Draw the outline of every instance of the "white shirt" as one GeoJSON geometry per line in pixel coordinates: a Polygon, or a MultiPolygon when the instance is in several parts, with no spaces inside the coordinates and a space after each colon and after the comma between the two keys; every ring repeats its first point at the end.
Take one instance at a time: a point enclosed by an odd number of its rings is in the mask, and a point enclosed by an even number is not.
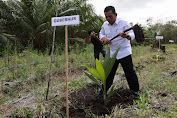
{"type": "MultiPolygon", "coordinates": [[[[103,23],[102,28],[100,32],[100,39],[102,39],[104,37],[108,39],[111,39],[112,38],[121,32],[131,27],[130,26],[126,21],[125,21],[119,18],[118,17],[113,25],[109,24],[109,22],[108,21],[104,22],[104,25],[103,23]]],[[[131,54],[132,54],[131,43],[130,45],[130,40],[126,39],[128,38],[123,38],[120,36],[111,41],[110,45],[109,43],[110,51],[110,57],[112,57],[115,52],[116,52],[118,48],[120,48],[117,55],[117,60],[125,57],[131,54]]],[[[129,35],[130,35],[132,41],[135,37],[133,30],[131,30],[126,33],[129,35]]]]}

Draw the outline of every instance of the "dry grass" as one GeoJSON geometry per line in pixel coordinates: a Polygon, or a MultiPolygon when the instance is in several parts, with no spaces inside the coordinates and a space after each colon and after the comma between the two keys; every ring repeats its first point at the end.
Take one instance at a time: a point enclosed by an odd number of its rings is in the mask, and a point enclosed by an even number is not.
{"type": "Polygon", "coordinates": [[[120,108],[115,108],[113,114],[120,114],[115,116],[118,117],[133,117],[131,118],[138,117],[163,117],[161,118],[171,117],[175,118],[177,115],[177,75],[171,75],[171,72],[177,71],[177,45],[165,45],[166,47],[166,53],[160,52],[156,50],[158,49],[152,49],[149,47],[134,47],[133,50],[133,60],[136,71],[139,79],[141,92],[141,98],[139,101],[135,101],[135,104],[129,108],[127,109],[132,109],[128,114],[125,112],[127,108],[124,109],[120,108]],[[157,54],[161,58],[155,58],[157,54]],[[142,96],[144,95],[145,97],[142,96]]]}
{"type": "MultiPolygon", "coordinates": [[[[127,118],[132,117],[132,118],[143,117],[160,117],[164,118],[169,117],[175,117],[177,114],[177,83],[177,75],[171,76],[170,73],[177,70],[177,45],[166,45],[166,53],[160,52],[155,49],[151,49],[149,45],[145,47],[141,46],[133,47],[133,55],[132,55],[135,68],[139,79],[141,92],[141,99],[134,102],[134,105],[131,105],[125,108],[116,106],[114,110],[111,115],[107,115],[107,118],[114,118],[123,117],[127,118]]],[[[54,116],[59,117],[60,109],[59,111],[59,106],[55,106],[55,101],[66,95],[65,94],[65,73],[61,74],[62,71],[58,69],[64,70],[64,64],[63,55],[61,59],[58,54],[54,63],[57,67],[54,66],[54,75],[52,78],[50,91],[49,96],[49,101],[45,101],[46,85],[47,76],[45,76],[45,79],[41,81],[41,79],[36,81],[35,78],[34,73],[39,72],[39,74],[43,74],[43,71],[40,71],[40,68],[36,68],[34,65],[29,68],[23,68],[26,70],[21,72],[29,72],[32,79],[32,81],[25,81],[22,86],[18,87],[17,91],[12,92],[11,95],[0,92],[0,114],[4,114],[5,111],[8,111],[8,107],[13,104],[6,104],[10,101],[17,100],[29,94],[33,96],[28,98],[30,99],[26,99],[26,104],[30,107],[29,102],[34,101],[32,109],[35,115],[41,115],[47,113],[51,108],[54,116]],[[54,104],[53,107],[49,105],[54,104]],[[62,66],[59,65],[62,64],[62,66]]],[[[83,65],[94,66],[93,49],[92,47],[87,47],[86,52],[82,52],[76,55],[72,51],[70,54],[70,60],[73,63],[69,63],[70,67],[69,74],[70,85],[69,90],[72,91],[81,87],[88,82],[83,72],[83,65]],[[84,58],[87,57],[87,59],[84,58]]],[[[124,73],[120,65],[117,71],[118,76],[116,82],[118,87],[127,87],[127,84],[124,78],[124,73]]],[[[40,65],[41,59],[45,64],[49,57],[42,56],[38,56],[33,54],[36,58],[30,57],[28,61],[26,60],[29,64],[30,60],[34,62],[38,65],[40,65]]],[[[17,105],[16,108],[12,106],[13,109],[9,111],[19,115],[19,113],[25,114],[31,113],[31,111],[27,112],[19,112],[23,107],[15,103],[14,106],[17,105]]],[[[25,56],[20,59],[16,62],[24,62],[25,56]]],[[[8,76],[3,76],[1,72],[1,76],[4,78],[8,76]]],[[[31,55],[25,54],[29,57],[31,55]]],[[[26,74],[23,73],[25,78],[26,74]]],[[[8,73],[10,71],[4,71],[8,73]]],[[[9,75],[10,78],[13,75],[9,75]]],[[[100,117],[99,115],[94,117],[100,117]]],[[[85,111],[90,112],[86,109],[85,111]]],[[[40,67],[43,68],[43,66],[40,67]]]]}

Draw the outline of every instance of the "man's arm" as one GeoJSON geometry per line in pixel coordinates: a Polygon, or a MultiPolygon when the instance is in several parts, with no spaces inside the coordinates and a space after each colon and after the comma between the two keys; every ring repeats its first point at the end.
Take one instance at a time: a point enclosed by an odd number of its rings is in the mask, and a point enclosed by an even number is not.
{"type": "Polygon", "coordinates": [[[126,38],[129,40],[131,40],[132,39],[130,35],[131,34],[129,34],[126,32],[121,32],[119,33],[121,37],[126,38]]]}
{"type": "MultiPolygon", "coordinates": [[[[127,32],[121,32],[119,33],[121,37],[126,38],[129,40],[133,40],[135,38],[135,34],[134,34],[133,30],[131,30],[127,32]]],[[[131,28],[129,27],[131,26],[127,23],[124,28],[125,29],[131,28]]]]}
{"type": "Polygon", "coordinates": [[[92,37],[93,33],[92,31],[91,34],[89,36],[88,44],[92,43],[91,42],[92,37]]]}
{"type": "Polygon", "coordinates": [[[95,32],[91,32],[90,36],[89,37],[88,44],[92,43],[91,42],[92,37],[96,40],[97,40],[101,43],[103,43],[103,41],[99,39],[100,38],[93,33],[95,32]]]}
{"type": "Polygon", "coordinates": [[[94,37],[94,33],[93,30],[90,34],[88,42],[89,45],[91,42],[92,37],[94,37]]]}
{"type": "Polygon", "coordinates": [[[110,40],[106,38],[105,33],[104,27],[102,25],[102,29],[100,31],[100,39],[102,40],[104,44],[109,44],[110,42],[110,40]]]}

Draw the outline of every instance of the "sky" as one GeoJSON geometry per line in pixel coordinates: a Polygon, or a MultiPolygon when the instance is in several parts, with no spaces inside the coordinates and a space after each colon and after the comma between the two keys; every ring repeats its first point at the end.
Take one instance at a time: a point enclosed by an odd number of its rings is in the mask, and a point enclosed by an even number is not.
{"type": "Polygon", "coordinates": [[[119,18],[121,18],[129,22],[133,22],[133,24],[139,23],[143,25],[145,25],[148,23],[146,22],[148,18],[152,18],[152,23],[154,23],[159,22],[164,23],[167,21],[173,20],[177,20],[177,0],[90,0],[89,3],[91,3],[93,6],[96,14],[104,17],[104,9],[105,7],[110,5],[115,7],[117,13],[119,18]]]}

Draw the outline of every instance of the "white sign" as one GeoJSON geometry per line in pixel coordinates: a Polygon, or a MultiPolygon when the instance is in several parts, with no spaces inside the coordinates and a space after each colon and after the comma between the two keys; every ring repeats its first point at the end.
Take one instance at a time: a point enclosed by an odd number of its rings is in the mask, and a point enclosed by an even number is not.
{"type": "Polygon", "coordinates": [[[70,16],[56,17],[52,17],[51,20],[51,25],[53,26],[57,26],[68,25],[79,24],[79,15],[72,15],[74,16],[70,16]]]}
{"type": "Polygon", "coordinates": [[[170,43],[174,43],[174,40],[169,40],[170,43]]]}
{"type": "Polygon", "coordinates": [[[163,39],[163,36],[156,36],[156,39],[163,39]]]}

